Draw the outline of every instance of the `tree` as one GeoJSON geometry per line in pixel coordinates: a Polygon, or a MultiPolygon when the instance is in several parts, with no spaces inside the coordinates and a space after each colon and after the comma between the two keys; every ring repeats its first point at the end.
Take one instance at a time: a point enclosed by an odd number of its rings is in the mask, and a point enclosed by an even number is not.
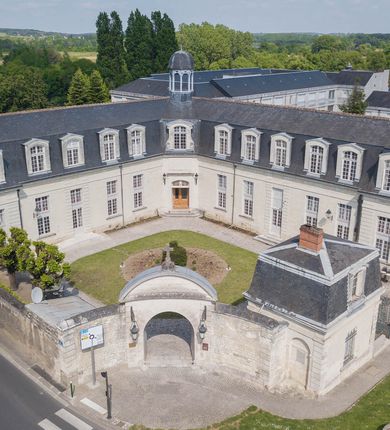
{"type": "Polygon", "coordinates": [[[351,94],[348,99],[346,103],[340,106],[340,108],[343,112],[355,114],[364,114],[367,107],[367,102],[365,101],[365,97],[364,93],[360,88],[357,83],[356,83],[351,94]]]}
{"type": "Polygon", "coordinates": [[[110,35],[110,20],[108,14],[105,12],[101,12],[98,16],[96,23],[97,49],[97,55],[96,64],[98,69],[107,83],[113,81],[114,74],[111,68],[110,35]]]}
{"type": "Polygon", "coordinates": [[[3,229],[0,229],[0,259],[2,265],[7,271],[11,287],[14,291],[17,287],[16,280],[16,272],[21,271],[25,271],[27,266],[27,262],[29,259],[31,254],[30,247],[31,243],[28,237],[27,232],[22,229],[15,227],[11,227],[9,237],[3,229]]]}
{"type": "Polygon", "coordinates": [[[153,25],[153,46],[154,54],[153,52],[154,61],[153,68],[154,72],[166,72],[167,70],[169,59],[174,52],[178,50],[178,46],[174,24],[170,18],[166,13],[162,17],[160,11],[155,11],[151,13],[151,18],[153,25]]]}
{"type": "Polygon", "coordinates": [[[90,78],[89,94],[88,98],[90,103],[102,103],[107,102],[110,100],[108,88],[104,82],[101,75],[97,69],[91,73],[90,78]]]}
{"type": "Polygon", "coordinates": [[[367,65],[369,70],[376,71],[383,71],[386,67],[386,56],[384,52],[380,50],[376,51],[371,51],[367,56],[367,65]]]}
{"type": "Polygon", "coordinates": [[[68,91],[67,100],[67,105],[80,105],[88,103],[90,99],[90,82],[88,76],[79,69],[75,72],[73,78],[68,91]]]}
{"type": "Polygon", "coordinates": [[[134,12],[132,11],[129,17],[127,26],[125,39],[126,55],[126,61],[127,67],[132,79],[136,79],[142,77],[150,75],[153,71],[153,27],[151,21],[146,15],[142,15],[137,8],[134,12]]]}
{"type": "Polygon", "coordinates": [[[33,242],[34,247],[34,251],[28,259],[26,265],[26,267],[32,277],[32,283],[34,287],[38,287],[43,290],[51,288],[58,285],[63,278],[67,278],[70,274],[70,265],[64,262],[65,254],[59,251],[57,246],[55,245],[48,244],[42,241],[33,242]]]}

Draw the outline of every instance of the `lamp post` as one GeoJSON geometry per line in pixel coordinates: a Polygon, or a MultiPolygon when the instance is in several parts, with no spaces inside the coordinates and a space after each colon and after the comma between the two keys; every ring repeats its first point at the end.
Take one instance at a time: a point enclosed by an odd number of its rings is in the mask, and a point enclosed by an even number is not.
{"type": "Polygon", "coordinates": [[[197,185],[199,176],[198,173],[195,173],[194,177],[195,183],[195,185],[197,185]]]}
{"type": "Polygon", "coordinates": [[[96,384],[96,375],[95,364],[94,345],[94,341],[95,335],[91,333],[89,336],[89,338],[91,342],[91,357],[92,375],[92,383],[94,387],[96,384]]]}
{"type": "Polygon", "coordinates": [[[111,419],[112,417],[112,386],[108,381],[108,373],[107,371],[103,371],[102,373],[101,371],[101,375],[106,381],[106,393],[105,391],[107,402],[107,419],[111,419]]]}
{"type": "Polygon", "coordinates": [[[163,178],[163,183],[165,186],[166,182],[167,176],[165,172],[162,176],[163,178]]]}
{"type": "Polygon", "coordinates": [[[132,338],[133,341],[136,342],[138,338],[139,330],[139,328],[135,318],[134,312],[132,306],[130,309],[131,323],[130,330],[130,334],[132,338]]]}

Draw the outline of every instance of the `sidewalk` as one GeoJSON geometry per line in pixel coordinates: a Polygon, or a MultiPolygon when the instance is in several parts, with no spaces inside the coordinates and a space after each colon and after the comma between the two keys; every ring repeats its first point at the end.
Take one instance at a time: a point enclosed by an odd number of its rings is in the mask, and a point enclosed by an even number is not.
{"type": "MultiPolygon", "coordinates": [[[[390,372],[390,347],[387,347],[381,354],[325,396],[319,400],[306,398],[300,395],[274,394],[232,377],[231,374],[210,370],[206,371],[195,367],[129,369],[124,365],[109,370],[109,376],[113,391],[113,415],[122,421],[131,424],[142,424],[151,428],[168,428],[183,429],[204,427],[238,414],[249,406],[254,405],[277,416],[296,419],[315,419],[336,416],[348,409],[390,372]]],[[[92,407],[97,410],[106,408],[105,389],[102,378],[97,378],[102,380],[94,389],[89,385],[77,386],[75,404],[86,411],[92,407]]]]}
{"type": "Polygon", "coordinates": [[[214,238],[248,250],[258,254],[269,247],[265,244],[255,240],[252,236],[199,218],[189,217],[181,217],[171,218],[167,217],[155,219],[127,227],[120,230],[99,234],[94,233],[82,234],[74,238],[59,243],[59,248],[66,253],[66,257],[67,261],[72,262],[82,257],[108,249],[124,243],[165,231],[174,230],[187,230],[207,235],[214,238]]]}

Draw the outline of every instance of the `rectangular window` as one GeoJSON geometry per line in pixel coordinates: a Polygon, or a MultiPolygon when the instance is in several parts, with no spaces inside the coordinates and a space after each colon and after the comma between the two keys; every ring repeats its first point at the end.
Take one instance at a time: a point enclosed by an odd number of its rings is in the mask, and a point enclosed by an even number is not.
{"type": "Polygon", "coordinates": [[[338,204],[337,228],[337,237],[348,240],[349,238],[350,224],[352,208],[351,206],[344,204],[338,204]]]}
{"type": "Polygon", "coordinates": [[[142,191],[143,183],[143,174],[133,175],[133,199],[134,209],[135,209],[143,207],[143,189],[142,191]]]}
{"type": "Polygon", "coordinates": [[[221,155],[227,155],[228,151],[228,132],[224,130],[220,130],[219,133],[219,143],[218,148],[219,152],[217,152],[221,155]]]}
{"type": "Polygon", "coordinates": [[[346,364],[354,358],[355,340],[357,332],[357,330],[355,329],[349,333],[348,334],[345,340],[345,346],[344,361],[344,365],[346,364]]]}
{"type": "Polygon", "coordinates": [[[254,161],[256,156],[256,137],[251,135],[247,135],[246,137],[245,158],[250,161],[254,161]]]}
{"type": "Polygon", "coordinates": [[[75,189],[70,191],[71,201],[72,205],[76,204],[81,202],[81,189],[79,188],[80,189],[75,189]]]}
{"type": "Polygon", "coordinates": [[[115,179],[114,181],[110,181],[106,183],[107,191],[107,210],[108,216],[116,215],[118,213],[117,190],[117,182],[115,179]]]}
{"type": "Polygon", "coordinates": [[[244,196],[243,211],[244,215],[246,215],[252,217],[253,215],[253,198],[254,186],[253,182],[248,181],[244,180],[244,196]]]}
{"type": "Polygon", "coordinates": [[[31,162],[31,166],[32,172],[40,172],[44,170],[45,170],[44,149],[42,146],[33,146],[30,150],[31,162]]]}
{"type": "Polygon", "coordinates": [[[217,178],[217,182],[218,180],[217,187],[217,207],[222,209],[226,209],[226,197],[227,181],[227,177],[224,175],[219,175],[218,173],[217,178]]]}
{"type": "Polygon", "coordinates": [[[80,207],[72,209],[72,216],[73,228],[76,229],[82,227],[83,223],[82,214],[82,207],[80,207]]]}
{"type": "Polygon", "coordinates": [[[385,191],[390,191],[390,161],[386,161],[384,167],[384,168],[383,187],[381,188],[385,191]]]}
{"type": "Polygon", "coordinates": [[[329,90],[329,98],[330,100],[334,100],[335,96],[335,90],[329,90]]]}
{"type": "Polygon", "coordinates": [[[283,190],[274,188],[272,190],[272,204],[271,213],[272,217],[271,224],[271,233],[280,236],[281,232],[282,221],[283,195],[283,190]]]}
{"type": "Polygon", "coordinates": [[[131,133],[132,156],[142,155],[142,134],[141,130],[134,130],[131,133]]]}
{"type": "Polygon", "coordinates": [[[316,227],[317,227],[318,220],[319,198],[311,196],[307,196],[306,201],[306,224],[316,227]]]}
{"type": "Polygon", "coordinates": [[[286,142],[282,140],[276,140],[275,145],[275,165],[282,167],[286,167],[287,153],[287,142],[286,142]]]}
{"type": "Polygon", "coordinates": [[[71,142],[69,143],[68,143],[66,152],[67,156],[67,165],[70,166],[79,164],[79,146],[78,142],[71,142]]]}
{"type": "Polygon", "coordinates": [[[350,181],[354,181],[356,177],[357,167],[357,157],[358,157],[356,153],[349,151],[344,151],[342,157],[342,179],[350,181]]]}
{"type": "Polygon", "coordinates": [[[48,196],[43,196],[45,197],[40,197],[35,199],[35,204],[36,212],[37,214],[45,212],[49,211],[48,210],[48,196]]]}
{"type": "Polygon", "coordinates": [[[104,161],[108,161],[116,159],[115,158],[115,138],[114,134],[105,134],[103,138],[103,149],[104,161]]]}
{"type": "Polygon", "coordinates": [[[378,217],[378,223],[376,239],[376,246],[379,251],[380,259],[388,262],[389,258],[390,242],[390,218],[378,217]]]}

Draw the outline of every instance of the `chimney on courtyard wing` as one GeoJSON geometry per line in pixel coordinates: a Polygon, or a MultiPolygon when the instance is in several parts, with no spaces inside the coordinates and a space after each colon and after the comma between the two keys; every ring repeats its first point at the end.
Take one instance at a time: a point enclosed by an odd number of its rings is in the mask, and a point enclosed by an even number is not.
{"type": "Polygon", "coordinates": [[[319,228],[305,224],[300,227],[299,247],[315,252],[319,252],[321,250],[323,242],[323,230],[319,228]]]}

